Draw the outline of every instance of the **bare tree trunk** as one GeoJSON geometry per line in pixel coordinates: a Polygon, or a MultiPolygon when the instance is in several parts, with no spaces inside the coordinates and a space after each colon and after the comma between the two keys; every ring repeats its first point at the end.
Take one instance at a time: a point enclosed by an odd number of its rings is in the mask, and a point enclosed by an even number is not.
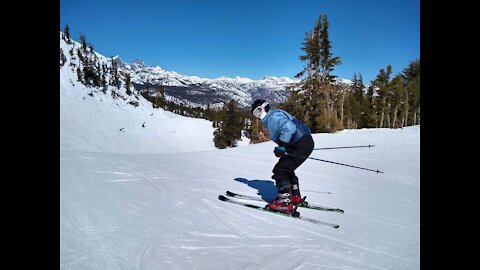
{"type": "Polygon", "coordinates": [[[331,98],[330,102],[330,106],[333,117],[337,118],[337,113],[336,115],[335,110],[336,112],[334,99],[335,95],[335,91],[334,93],[335,89],[334,86],[331,84],[329,84],[330,94],[331,98]]]}
{"type": "Polygon", "coordinates": [[[311,99],[310,88],[309,90],[308,88],[307,93],[305,108],[305,114],[303,118],[304,124],[305,122],[308,126],[310,124],[309,119],[310,121],[310,111],[312,110],[311,103],[311,99]]]}
{"type": "MultiPolygon", "coordinates": [[[[419,125],[421,121],[420,120],[420,116],[416,117],[418,118],[418,123],[419,125]]],[[[420,106],[418,109],[418,113],[420,113],[420,106]]]]}
{"type": "Polygon", "coordinates": [[[408,126],[408,119],[409,113],[408,115],[409,110],[408,95],[408,90],[406,90],[405,93],[406,93],[405,100],[405,120],[404,124],[401,125],[404,127],[408,126]]]}
{"type": "Polygon", "coordinates": [[[395,105],[394,114],[393,123],[392,127],[395,128],[396,128],[397,114],[397,107],[399,106],[395,105]]]}
{"type": "Polygon", "coordinates": [[[325,101],[326,109],[325,107],[327,114],[327,118],[329,119],[331,117],[330,100],[330,95],[328,89],[325,89],[325,93],[326,103],[325,101]]]}
{"type": "Polygon", "coordinates": [[[343,129],[343,124],[339,124],[338,112],[336,108],[334,108],[332,112],[333,117],[332,120],[332,126],[333,126],[332,130],[333,132],[337,131],[341,129],[343,129]]]}
{"type": "Polygon", "coordinates": [[[341,109],[340,114],[341,112],[341,120],[343,126],[343,120],[344,116],[343,118],[344,110],[344,101],[346,92],[344,89],[342,96],[341,104],[341,108],[339,109],[341,109]]]}
{"type": "Polygon", "coordinates": [[[384,117],[384,113],[386,101],[386,97],[384,97],[383,100],[382,112],[381,113],[380,123],[379,127],[381,128],[383,127],[384,117]]]}
{"type": "Polygon", "coordinates": [[[382,108],[381,116],[379,126],[379,128],[383,128],[384,114],[384,108],[382,108]]]}

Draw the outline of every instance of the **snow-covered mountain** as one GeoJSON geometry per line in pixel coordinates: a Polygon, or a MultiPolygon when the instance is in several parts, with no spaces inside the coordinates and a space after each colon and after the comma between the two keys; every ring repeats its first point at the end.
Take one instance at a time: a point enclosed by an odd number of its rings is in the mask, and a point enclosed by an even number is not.
{"type": "MultiPolygon", "coordinates": [[[[132,64],[128,64],[122,61],[118,55],[115,58],[119,65],[131,71],[132,76],[132,80],[138,90],[142,90],[146,89],[147,81],[150,89],[157,85],[162,85],[169,99],[192,106],[205,106],[209,104],[213,107],[222,105],[232,99],[236,101],[239,106],[244,107],[249,107],[255,99],[260,98],[268,100],[273,104],[277,104],[286,100],[291,92],[287,87],[291,87],[298,88],[300,80],[293,80],[287,77],[266,76],[260,80],[253,80],[248,78],[240,77],[231,78],[227,77],[221,77],[213,79],[194,76],[183,75],[173,71],[169,71],[157,66],[146,66],[144,62],[139,59],[135,60],[132,64]]],[[[353,81],[346,79],[338,78],[336,84],[351,85],[353,81]]]]}
{"type": "MultiPolygon", "coordinates": [[[[60,48],[64,55],[64,63],[60,68],[60,145],[63,151],[78,151],[118,153],[166,153],[208,150],[214,150],[212,122],[206,120],[190,118],[178,115],[159,108],[154,109],[150,103],[134,89],[130,95],[126,91],[124,79],[120,78],[120,86],[107,85],[103,87],[88,86],[78,81],[78,74],[77,69],[81,64],[76,54],[70,55],[70,51],[80,48],[80,44],[73,41],[69,45],[60,37],[60,48]]],[[[97,53],[95,57],[99,66],[105,65],[107,68],[111,68],[111,60],[97,53]]],[[[107,81],[111,78],[107,72],[107,81]]]]}
{"type": "Polygon", "coordinates": [[[265,77],[260,80],[253,80],[248,78],[238,77],[233,78],[223,77],[212,79],[193,76],[183,75],[173,71],[169,71],[157,66],[146,66],[143,61],[137,60],[130,64],[124,63],[118,56],[116,58],[120,65],[131,71],[132,77],[132,81],[135,85],[136,89],[141,90],[146,89],[147,80],[150,89],[157,85],[163,85],[167,95],[175,98],[193,106],[205,106],[209,104],[212,106],[218,106],[227,102],[231,99],[235,100],[239,106],[246,107],[250,106],[254,99],[261,98],[267,99],[274,103],[284,102],[288,97],[290,91],[286,90],[286,86],[293,86],[299,82],[286,77],[265,77]]]}
{"type": "MultiPolygon", "coordinates": [[[[156,86],[163,85],[167,100],[193,107],[205,107],[209,105],[212,107],[221,107],[231,99],[235,100],[240,107],[249,107],[255,99],[260,98],[267,99],[273,104],[277,104],[286,100],[290,94],[289,86],[298,87],[300,80],[293,80],[287,77],[266,76],[260,80],[253,80],[248,78],[238,77],[233,78],[225,77],[221,77],[212,79],[195,76],[184,75],[173,71],[166,70],[158,66],[147,66],[142,60],[138,59],[130,64],[123,61],[119,55],[108,58],[96,52],[97,56],[104,59],[108,62],[114,61],[121,71],[128,71],[131,76],[133,86],[138,91],[144,91],[148,88],[149,92],[155,92],[156,86]]],[[[338,84],[352,84],[350,80],[338,78],[338,84]]]]}

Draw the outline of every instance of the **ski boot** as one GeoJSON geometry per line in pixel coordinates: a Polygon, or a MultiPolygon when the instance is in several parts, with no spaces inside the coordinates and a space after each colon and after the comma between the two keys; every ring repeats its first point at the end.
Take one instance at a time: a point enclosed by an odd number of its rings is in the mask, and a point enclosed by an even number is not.
{"type": "Polygon", "coordinates": [[[296,207],[292,204],[290,191],[289,188],[278,191],[278,195],[276,199],[268,204],[266,207],[267,208],[272,211],[280,212],[286,214],[291,215],[295,217],[298,217],[300,213],[296,211],[296,207]]]}
{"type": "Polygon", "coordinates": [[[303,202],[299,188],[298,184],[295,184],[291,185],[291,200],[294,205],[301,205],[303,202]]]}

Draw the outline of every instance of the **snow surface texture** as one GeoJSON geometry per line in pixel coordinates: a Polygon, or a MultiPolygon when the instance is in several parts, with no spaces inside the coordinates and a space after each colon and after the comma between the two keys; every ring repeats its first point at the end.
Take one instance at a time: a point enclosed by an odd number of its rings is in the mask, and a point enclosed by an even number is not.
{"type": "Polygon", "coordinates": [[[219,201],[217,197],[227,190],[247,194],[271,194],[274,190],[271,170],[278,159],[271,153],[276,143],[270,142],[222,150],[213,147],[213,129],[209,121],[182,117],[153,107],[140,96],[140,106],[134,107],[119,99],[114,99],[109,95],[95,92],[92,97],[87,94],[92,91],[80,84],[67,66],[60,69],[60,118],[61,122],[60,153],[60,269],[200,269],[210,270],[239,269],[341,269],[346,270],[369,269],[420,269],[420,126],[395,130],[385,129],[347,130],[333,134],[313,134],[316,147],[363,145],[374,144],[373,148],[362,148],[314,151],[312,157],[385,171],[381,174],[308,159],[297,171],[302,192],[311,203],[345,209],[345,214],[300,209],[301,215],[341,225],[338,229],[312,224],[219,201]]]}

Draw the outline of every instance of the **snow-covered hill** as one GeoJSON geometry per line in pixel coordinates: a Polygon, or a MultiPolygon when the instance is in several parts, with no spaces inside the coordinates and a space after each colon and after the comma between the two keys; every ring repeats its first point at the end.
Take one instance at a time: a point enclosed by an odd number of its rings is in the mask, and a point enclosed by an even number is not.
{"type": "MultiPolygon", "coordinates": [[[[139,154],[98,153],[61,150],[60,217],[60,269],[196,269],[200,270],[247,269],[341,269],[346,270],[369,269],[420,269],[420,215],[419,126],[395,130],[382,129],[346,131],[335,134],[314,134],[316,147],[375,144],[374,148],[314,151],[313,157],[385,171],[381,174],[310,160],[298,169],[302,191],[310,202],[345,209],[344,214],[306,210],[301,210],[302,215],[339,224],[338,229],[310,224],[297,220],[224,203],[217,199],[218,195],[230,190],[252,195],[272,193],[274,188],[270,172],[277,159],[272,154],[274,143],[270,142],[231,149],[168,154],[162,153],[148,155],[139,154]],[[238,181],[234,178],[247,179],[238,181]]],[[[188,133],[182,133],[185,139],[188,144],[188,133]]]]}
{"type": "MultiPolygon", "coordinates": [[[[272,151],[275,144],[271,142],[220,150],[214,148],[212,122],[180,116],[155,108],[136,92],[129,96],[123,88],[109,87],[98,89],[84,86],[76,80],[76,74],[67,63],[60,71],[60,270],[90,269],[196,269],[200,270],[249,269],[281,270],[286,269],[420,269],[420,128],[347,130],[332,134],[313,134],[316,147],[348,146],[374,144],[374,148],[361,148],[313,151],[312,157],[385,171],[381,174],[308,159],[297,171],[303,195],[312,203],[345,209],[344,214],[302,209],[301,215],[341,225],[338,230],[218,201],[217,196],[229,190],[252,195],[273,193],[272,169],[277,160],[272,151]],[[137,101],[139,106],[131,106],[131,101],[137,101]]],[[[108,59],[98,54],[99,61],[108,64],[108,59]]],[[[65,52],[69,45],[60,43],[65,52]]]]}
{"type": "MultiPolygon", "coordinates": [[[[100,152],[119,153],[158,153],[185,152],[215,149],[213,141],[213,131],[212,122],[201,119],[195,119],[182,116],[160,109],[153,109],[151,103],[145,99],[134,90],[132,95],[127,95],[123,79],[121,88],[108,85],[104,88],[87,87],[78,81],[76,69],[80,62],[67,53],[73,48],[80,48],[80,43],[68,44],[61,38],[60,47],[66,55],[66,64],[60,68],[60,122],[61,126],[60,135],[60,145],[63,150],[100,152]],[[131,102],[137,102],[137,106],[132,105],[131,102]],[[73,62],[76,66],[69,66],[73,62]]],[[[110,60],[100,54],[96,54],[99,63],[110,67],[110,60]]]]}

